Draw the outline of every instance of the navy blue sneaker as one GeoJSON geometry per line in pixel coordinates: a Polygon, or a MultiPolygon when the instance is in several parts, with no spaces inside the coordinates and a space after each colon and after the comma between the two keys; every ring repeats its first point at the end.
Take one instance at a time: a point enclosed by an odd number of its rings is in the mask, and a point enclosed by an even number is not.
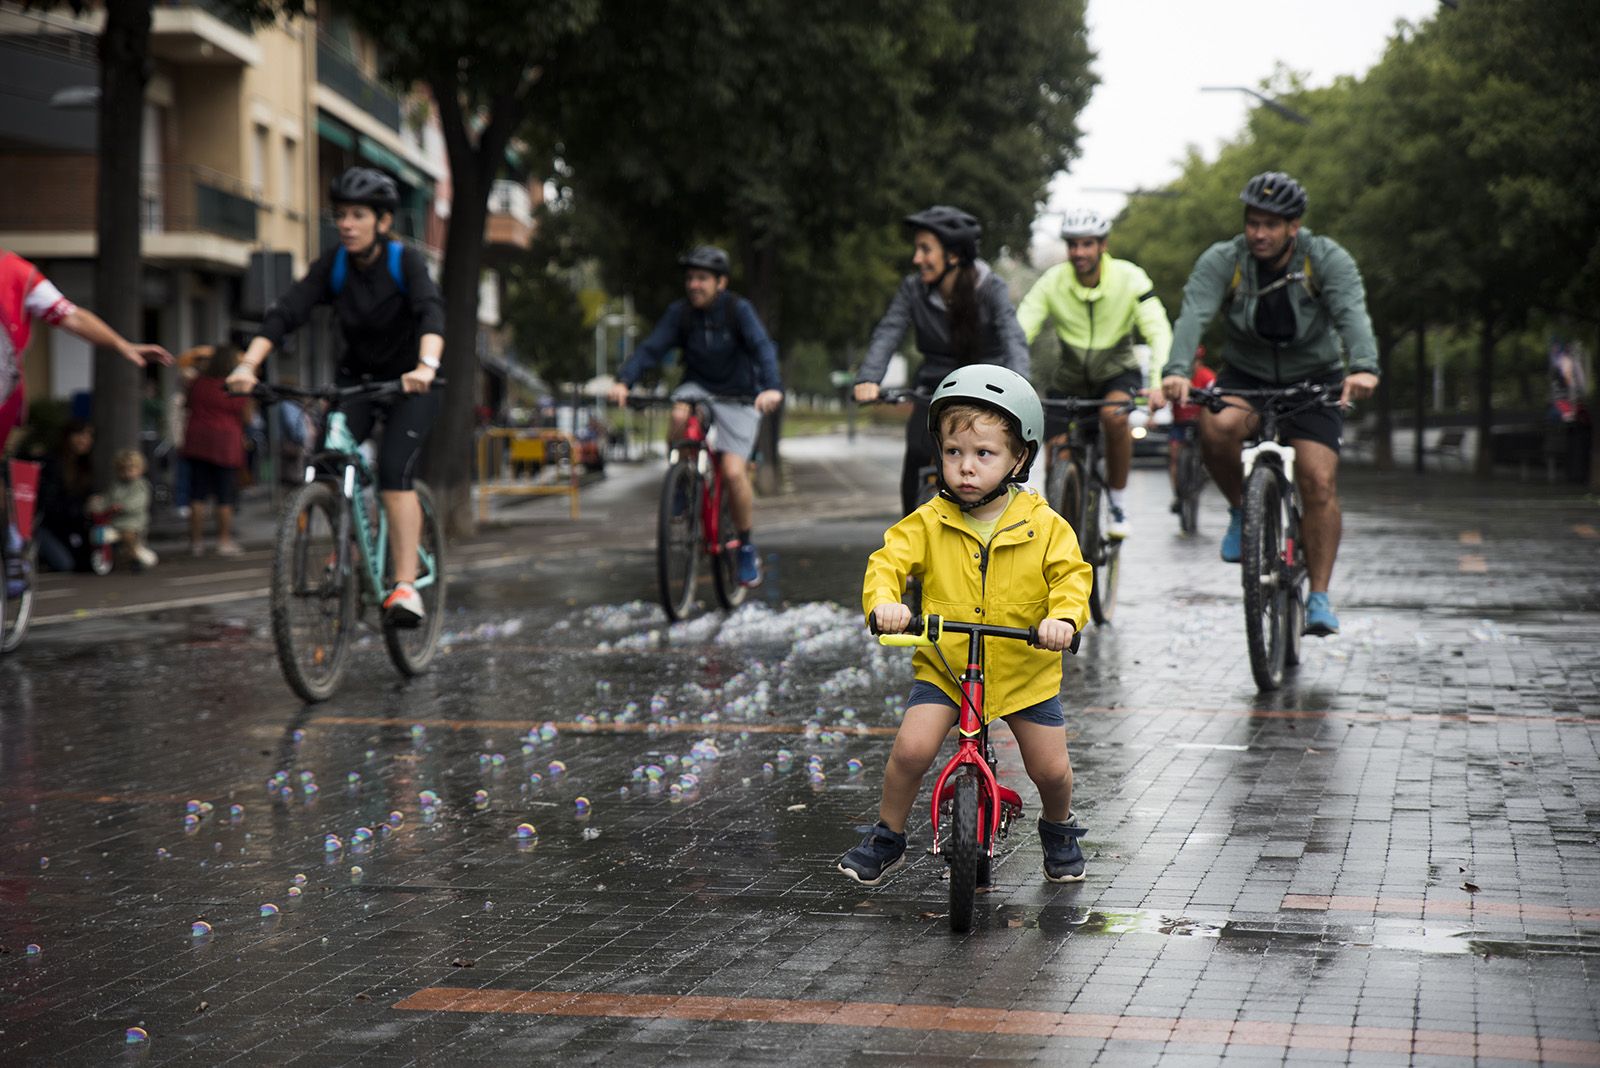
{"type": "Polygon", "coordinates": [[[737,579],[742,586],[753,587],[760,584],[763,577],[759,553],[753,544],[746,543],[740,545],[737,551],[737,579]]]}
{"type": "Polygon", "coordinates": [[[1242,507],[1229,507],[1229,526],[1222,540],[1220,548],[1221,559],[1226,563],[1239,563],[1242,556],[1242,507]]]}
{"type": "Polygon", "coordinates": [[[1086,862],[1078,841],[1086,832],[1077,824],[1075,815],[1070,815],[1067,823],[1058,823],[1039,818],[1038,827],[1044,853],[1044,873],[1047,880],[1059,883],[1079,882],[1085,878],[1086,862]]]}
{"type": "Polygon", "coordinates": [[[1304,634],[1319,637],[1323,637],[1338,634],[1340,626],[1338,618],[1332,609],[1328,594],[1324,592],[1312,592],[1307,601],[1304,634]]]}
{"type": "Polygon", "coordinates": [[[836,865],[836,870],[864,885],[874,886],[904,863],[907,840],[905,834],[894,832],[880,820],[867,833],[860,844],[842,856],[836,865]]]}

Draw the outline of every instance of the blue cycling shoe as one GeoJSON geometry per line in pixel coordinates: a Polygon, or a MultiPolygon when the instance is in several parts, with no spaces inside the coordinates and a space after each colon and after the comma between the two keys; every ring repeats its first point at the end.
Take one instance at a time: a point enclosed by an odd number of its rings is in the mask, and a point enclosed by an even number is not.
{"type": "Polygon", "coordinates": [[[1324,592],[1314,592],[1309,595],[1306,607],[1304,634],[1312,636],[1323,637],[1338,634],[1340,627],[1338,618],[1333,611],[1328,594],[1324,592]]]}
{"type": "Polygon", "coordinates": [[[875,886],[887,875],[900,867],[905,861],[907,839],[905,833],[895,832],[879,820],[866,834],[860,844],[842,856],[835,866],[837,871],[864,885],[875,886]]]}
{"type": "Polygon", "coordinates": [[[1229,507],[1229,526],[1222,540],[1220,548],[1221,559],[1225,562],[1232,563],[1240,562],[1242,555],[1241,543],[1242,539],[1242,507],[1229,507]]]}
{"type": "Polygon", "coordinates": [[[746,543],[739,546],[737,553],[737,578],[741,586],[752,587],[759,585],[763,579],[759,553],[753,544],[746,543]]]}

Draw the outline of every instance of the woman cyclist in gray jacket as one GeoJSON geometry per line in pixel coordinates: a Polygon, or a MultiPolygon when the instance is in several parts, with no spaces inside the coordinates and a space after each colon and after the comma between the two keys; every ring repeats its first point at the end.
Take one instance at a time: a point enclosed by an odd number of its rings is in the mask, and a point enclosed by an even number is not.
{"type": "MultiPolygon", "coordinates": [[[[914,379],[915,388],[928,395],[949,372],[966,364],[990,362],[1028,377],[1030,354],[1005,284],[977,254],[983,225],[972,215],[952,206],[935,206],[906,217],[903,222],[913,236],[915,272],[905,277],[871,336],[868,351],[857,373],[854,396],[862,404],[876,399],[890,359],[910,329],[915,331],[915,345],[923,360],[914,379]]],[[[917,402],[908,421],[901,485],[902,509],[907,515],[918,505],[920,470],[933,464],[933,442],[927,431],[926,401],[917,402]]]]}

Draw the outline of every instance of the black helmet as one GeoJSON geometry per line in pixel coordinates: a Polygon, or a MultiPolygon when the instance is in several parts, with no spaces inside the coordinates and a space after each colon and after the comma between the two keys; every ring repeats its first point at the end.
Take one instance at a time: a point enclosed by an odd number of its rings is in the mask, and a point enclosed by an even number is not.
{"type": "Polygon", "coordinates": [[[945,205],[937,205],[905,217],[902,223],[912,230],[925,230],[934,234],[949,253],[966,262],[977,257],[979,241],[982,235],[982,225],[976,217],[956,207],[945,205]]]}
{"type": "Polygon", "coordinates": [[[376,212],[395,212],[399,205],[398,187],[392,177],[376,169],[364,167],[351,167],[330,183],[329,199],[332,204],[359,204],[368,206],[376,212]]]}
{"type": "Polygon", "coordinates": [[[1257,175],[1250,180],[1240,195],[1240,200],[1248,206],[1290,219],[1296,219],[1304,215],[1308,202],[1308,196],[1298,182],[1284,172],[1268,171],[1257,175]]]}
{"type": "Polygon", "coordinates": [[[712,246],[699,246],[679,258],[678,264],[685,269],[697,269],[707,271],[725,278],[731,273],[731,264],[729,256],[723,249],[712,246]]]}

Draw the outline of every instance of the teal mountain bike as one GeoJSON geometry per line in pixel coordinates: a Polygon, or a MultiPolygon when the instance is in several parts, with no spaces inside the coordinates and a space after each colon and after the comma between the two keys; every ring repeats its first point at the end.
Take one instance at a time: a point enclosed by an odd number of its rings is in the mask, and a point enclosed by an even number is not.
{"type": "MultiPolygon", "coordinates": [[[[306,702],[324,701],[336,691],[346,670],[357,628],[368,608],[378,608],[392,583],[387,516],[378,499],[376,473],[362,454],[340,406],[348,401],[400,395],[399,381],[310,389],[262,384],[252,394],[264,402],[292,399],[326,403],[317,434],[322,447],[308,458],[304,481],[287,499],[277,525],[270,592],[273,636],[280,664],[290,688],[306,702]]],[[[414,486],[422,511],[419,576],[414,584],[426,611],[420,626],[404,627],[383,619],[380,627],[390,659],[404,677],[425,673],[436,653],[445,607],[446,576],[443,526],[431,490],[419,480],[414,486]]]]}

